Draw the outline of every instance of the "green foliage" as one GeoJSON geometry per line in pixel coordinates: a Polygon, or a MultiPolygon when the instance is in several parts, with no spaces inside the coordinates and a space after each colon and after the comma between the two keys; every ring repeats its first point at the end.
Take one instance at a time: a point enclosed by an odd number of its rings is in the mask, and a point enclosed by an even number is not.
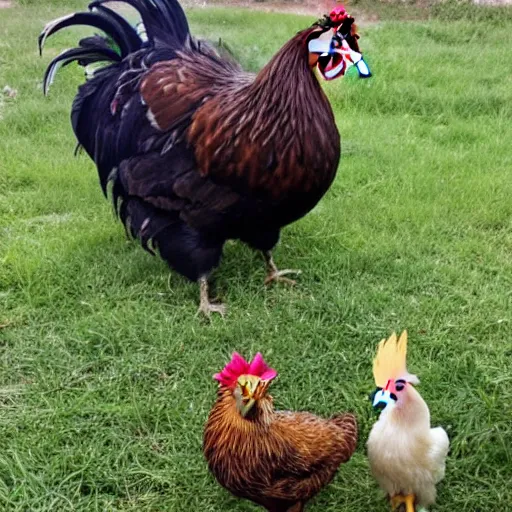
{"type": "MultiPolygon", "coordinates": [[[[0,99],[0,509],[8,511],[179,511],[258,510],[229,496],[210,478],[201,453],[202,426],[216,394],[212,374],[223,366],[235,349],[249,356],[260,350],[281,375],[272,390],[278,408],[306,409],[325,415],[348,409],[358,413],[361,440],[355,457],[307,510],[324,512],[385,511],[389,509],[370,475],[364,445],[374,419],[366,396],[372,391],[371,361],[376,343],[393,330],[410,330],[410,370],[421,377],[420,391],[430,405],[433,423],[445,426],[453,443],[445,479],[439,489],[437,512],[507,510],[512,502],[512,447],[510,365],[512,353],[512,193],[510,141],[512,137],[512,90],[506,70],[512,68],[512,30],[507,21],[494,27],[471,20],[360,24],[361,43],[375,77],[365,82],[350,76],[325,85],[342,134],[343,152],[339,174],[330,192],[308,217],[284,230],[275,258],[279,266],[303,269],[296,288],[264,288],[262,259],[240,244],[228,244],[216,279],[217,293],[229,306],[227,319],[214,318],[211,326],[195,318],[199,289],[167,270],[166,266],[126,239],[99,187],[93,164],[84,156],[73,158],[74,141],[69,121],[70,104],[84,73],[75,66],[63,69],[46,99],[39,88],[45,64],[64,47],[72,46],[87,29],[58,34],[39,59],[36,38],[44,22],[75,9],[74,3],[57,8],[42,6],[0,10],[0,90],[6,83],[19,91],[17,97],[0,99]]],[[[194,33],[216,40],[221,36],[247,68],[257,71],[294,32],[310,23],[310,18],[219,9],[192,9],[189,14],[194,33]]]]}

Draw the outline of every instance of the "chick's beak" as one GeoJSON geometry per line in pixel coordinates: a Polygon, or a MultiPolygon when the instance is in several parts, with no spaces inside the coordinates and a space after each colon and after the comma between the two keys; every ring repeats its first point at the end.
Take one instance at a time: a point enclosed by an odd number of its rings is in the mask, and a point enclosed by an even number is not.
{"type": "Polygon", "coordinates": [[[380,411],[384,410],[387,406],[396,402],[396,396],[388,391],[389,390],[380,389],[375,392],[373,398],[372,405],[375,410],[380,411]]]}

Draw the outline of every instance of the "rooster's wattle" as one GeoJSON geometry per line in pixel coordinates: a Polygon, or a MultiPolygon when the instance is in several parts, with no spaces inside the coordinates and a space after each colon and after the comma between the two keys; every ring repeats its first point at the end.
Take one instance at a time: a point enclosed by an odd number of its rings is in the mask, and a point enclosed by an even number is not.
{"type": "Polygon", "coordinates": [[[47,38],[62,28],[82,24],[100,28],[108,37],[95,36],[82,39],[77,48],[64,51],[50,63],[45,75],[44,88],[46,93],[59,67],[75,61],[84,66],[96,65],[91,78],[80,87],[72,107],[71,120],[78,142],[95,162],[103,192],[111,182],[115,208],[129,231],[151,252],[158,251],[169,266],[188,278],[201,283],[201,312],[224,311],[224,305],[210,303],[208,292],[208,276],[219,263],[224,243],[229,239],[238,239],[263,252],[268,268],[267,282],[284,279],[272,260],[271,251],[278,241],[281,228],[307,214],[326,192],[334,179],[340,156],[340,139],[331,108],[313,70],[330,80],[342,75],[354,63],[363,77],[370,74],[360,54],[353,19],[341,7],[292,38],[257,75],[244,72],[234,60],[207,43],[191,37],[185,15],[177,0],[123,0],[139,11],[145,33],[144,39],[122,16],[106,6],[107,0],[96,0],[89,5],[90,11],[72,14],[49,23],[38,39],[41,50],[47,38]],[[98,69],[97,62],[109,63],[98,69]]]}

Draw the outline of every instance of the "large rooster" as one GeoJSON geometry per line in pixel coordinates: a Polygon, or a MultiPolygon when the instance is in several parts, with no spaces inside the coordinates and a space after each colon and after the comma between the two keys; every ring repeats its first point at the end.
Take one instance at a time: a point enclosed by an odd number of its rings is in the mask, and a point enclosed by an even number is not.
{"type": "Polygon", "coordinates": [[[224,305],[210,302],[207,277],[219,263],[224,243],[229,239],[239,239],[263,253],[268,269],[266,282],[287,280],[274,264],[271,253],[278,240],[281,228],[307,214],[326,192],[334,179],[340,156],[340,141],[332,110],[314,72],[315,67],[323,77],[330,80],[342,75],[354,63],[362,76],[370,76],[359,51],[354,21],[341,7],[292,38],[257,75],[244,72],[234,60],[215,50],[213,46],[191,36],[185,15],[177,0],[123,0],[140,12],[145,38],[120,15],[104,5],[108,0],[96,0],[89,5],[90,12],[75,13],[53,21],[45,27],[39,38],[40,51],[48,37],[65,27],[83,24],[101,29],[106,35],[83,38],[77,48],[64,51],[49,64],[44,79],[45,94],[59,67],[75,61],[91,70],[92,78],[80,87],[72,107],[71,120],[78,143],[96,163],[103,192],[111,182],[115,207],[127,228],[151,252],[157,250],[169,266],[188,278],[200,283],[200,310],[208,315],[213,311],[224,313],[224,305]],[[107,62],[107,66],[97,68],[97,62],[107,62]]]}
{"type": "Polygon", "coordinates": [[[355,417],[351,414],[342,414],[327,420],[306,412],[275,411],[268,387],[278,372],[268,367],[259,352],[249,364],[240,354],[234,353],[231,360],[222,371],[213,377],[219,382],[218,398],[210,413],[205,429],[203,449],[210,468],[219,483],[235,495],[252,501],[264,507],[271,512],[301,512],[308,501],[333,479],[339,466],[350,459],[356,447],[357,437],[357,426],[355,417]]]}
{"type": "Polygon", "coordinates": [[[374,407],[381,411],[379,419],[372,428],[367,445],[371,470],[383,490],[388,494],[393,508],[406,512],[416,512],[416,506],[425,507],[434,503],[436,498],[436,485],[445,475],[445,461],[449,447],[449,439],[443,427],[431,428],[429,408],[413,385],[420,383],[417,377],[409,373],[406,368],[407,333],[404,331],[399,339],[394,333],[388,340],[382,340],[379,345],[373,368],[375,380],[378,387],[372,399],[374,407]]]}

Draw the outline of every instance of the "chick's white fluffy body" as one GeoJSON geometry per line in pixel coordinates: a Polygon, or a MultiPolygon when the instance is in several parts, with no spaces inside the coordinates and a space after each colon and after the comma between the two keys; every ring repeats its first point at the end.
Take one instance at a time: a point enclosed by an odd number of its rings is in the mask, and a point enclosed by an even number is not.
{"type": "Polygon", "coordinates": [[[381,487],[389,496],[414,494],[418,505],[424,507],[433,504],[436,498],[436,485],[445,475],[445,461],[449,446],[449,438],[442,427],[430,428],[430,413],[427,405],[412,385],[408,384],[400,394],[396,403],[388,405],[381,413],[379,419],[372,428],[367,445],[371,471],[381,487]]]}

